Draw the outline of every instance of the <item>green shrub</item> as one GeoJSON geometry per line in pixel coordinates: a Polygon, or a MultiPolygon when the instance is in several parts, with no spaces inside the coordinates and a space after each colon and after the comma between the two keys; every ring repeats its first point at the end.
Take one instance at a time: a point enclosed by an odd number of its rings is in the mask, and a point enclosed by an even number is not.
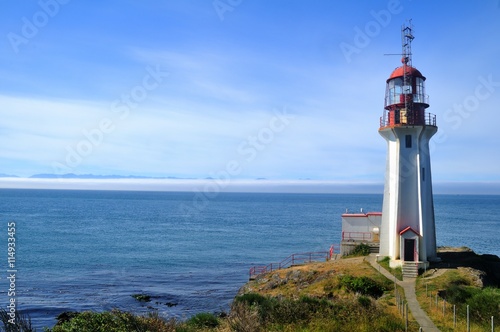
{"type": "Polygon", "coordinates": [[[493,315],[495,321],[500,321],[500,289],[487,288],[475,293],[467,302],[470,308],[471,316],[479,321],[484,322],[489,322],[489,321],[493,315]]]}
{"type": "Polygon", "coordinates": [[[332,303],[324,299],[320,300],[315,298],[304,296],[297,300],[285,299],[278,301],[274,304],[273,311],[268,314],[268,322],[282,325],[295,324],[302,324],[307,322],[314,318],[326,316],[332,307],[332,303]]]}
{"type": "Polygon", "coordinates": [[[360,296],[358,299],[358,302],[362,307],[367,308],[371,306],[371,299],[368,297],[364,296],[360,296]]]}
{"type": "Polygon", "coordinates": [[[214,314],[208,313],[199,313],[197,314],[186,321],[186,324],[193,327],[201,329],[206,328],[214,328],[218,326],[219,325],[219,321],[217,317],[216,318],[214,314]]]}
{"type": "Polygon", "coordinates": [[[300,304],[307,307],[309,311],[316,313],[319,312],[324,311],[331,308],[333,304],[329,301],[325,299],[320,299],[306,296],[302,296],[299,300],[300,304]]]}
{"type": "Polygon", "coordinates": [[[231,331],[242,332],[257,332],[261,331],[261,321],[259,317],[259,313],[257,308],[252,308],[244,302],[236,302],[232,305],[228,320],[231,331]]]}
{"type": "Polygon", "coordinates": [[[464,279],[458,279],[451,282],[444,291],[439,292],[448,302],[457,306],[461,315],[465,317],[466,310],[466,306],[469,305],[471,319],[483,325],[488,323],[493,315],[495,321],[500,321],[500,289],[496,288],[487,288],[481,289],[473,286],[469,286],[469,282],[464,279]]]}
{"type": "Polygon", "coordinates": [[[370,254],[370,247],[366,244],[362,243],[358,245],[354,247],[354,248],[349,255],[350,256],[366,256],[370,254]]]}
{"type": "Polygon", "coordinates": [[[81,312],[73,317],[69,320],[59,325],[57,325],[50,331],[55,332],[103,332],[107,331],[112,332],[125,332],[127,324],[125,322],[128,318],[125,313],[117,312],[104,312],[100,313],[90,312],[81,312]]]}
{"type": "Polygon", "coordinates": [[[384,258],[378,261],[379,265],[381,263],[388,263],[390,262],[390,258],[389,256],[385,256],[384,258]]]}
{"type": "Polygon", "coordinates": [[[297,301],[285,299],[278,302],[273,311],[269,316],[269,323],[286,324],[290,324],[298,322],[307,320],[307,318],[311,316],[307,306],[302,304],[297,301]]]}
{"type": "Polygon", "coordinates": [[[267,331],[363,331],[404,331],[404,324],[400,318],[390,313],[380,306],[368,296],[361,296],[351,299],[343,299],[333,302],[328,300],[305,296],[301,297],[297,300],[284,298],[278,299],[256,295],[250,295],[246,297],[239,297],[239,300],[234,302],[229,317],[229,321],[232,331],[250,332],[267,331]],[[258,303],[268,307],[266,315],[262,315],[262,309],[258,303]],[[245,303],[242,298],[249,301],[245,303]]]}
{"type": "Polygon", "coordinates": [[[323,290],[327,297],[332,298],[334,297],[334,292],[337,288],[338,289],[337,285],[334,279],[333,278],[329,278],[325,283],[323,287],[323,290]]]}
{"type": "Polygon", "coordinates": [[[242,302],[252,306],[253,305],[261,305],[268,301],[269,299],[257,293],[247,293],[236,297],[235,300],[237,302],[242,302]]]}
{"type": "Polygon", "coordinates": [[[384,294],[385,288],[381,285],[372,279],[364,276],[359,277],[355,277],[348,275],[344,275],[346,276],[341,276],[339,281],[340,285],[349,291],[371,296],[375,298],[378,298],[384,294]]]}
{"type": "Polygon", "coordinates": [[[243,303],[247,305],[251,308],[257,308],[258,310],[259,318],[261,322],[269,321],[270,317],[270,313],[274,312],[275,308],[278,304],[278,300],[274,298],[266,297],[256,293],[248,293],[243,295],[235,297],[235,303],[243,303]]]}
{"type": "Polygon", "coordinates": [[[474,287],[465,286],[461,284],[456,284],[454,283],[445,290],[445,297],[447,302],[458,305],[465,303],[477,293],[481,290],[474,287]]]}
{"type": "Polygon", "coordinates": [[[238,297],[234,300],[236,304],[245,304],[248,308],[257,310],[260,324],[277,324],[281,325],[292,324],[300,322],[305,322],[317,315],[321,316],[329,311],[332,306],[331,302],[325,299],[320,299],[304,296],[298,300],[286,299],[278,299],[269,297],[265,297],[258,294],[249,293],[238,297]]]}
{"type": "Polygon", "coordinates": [[[82,312],[75,315],[68,320],[58,324],[52,329],[47,329],[47,332],[120,332],[139,331],[158,332],[175,331],[176,323],[173,319],[167,322],[159,317],[157,313],[153,313],[146,316],[137,316],[127,312],[112,310],[114,311],[101,313],[91,312],[82,312]]]}
{"type": "Polygon", "coordinates": [[[12,317],[9,316],[9,312],[2,308],[0,311],[0,319],[3,324],[3,331],[11,332],[33,332],[36,330],[32,327],[31,318],[27,315],[25,315],[21,312],[17,312],[14,320],[14,324],[12,324],[12,317]]]}

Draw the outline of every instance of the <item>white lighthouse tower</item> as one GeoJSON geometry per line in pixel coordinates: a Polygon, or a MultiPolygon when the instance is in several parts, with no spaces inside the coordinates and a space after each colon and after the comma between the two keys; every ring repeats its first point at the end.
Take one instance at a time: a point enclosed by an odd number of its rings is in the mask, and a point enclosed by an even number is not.
{"type": "Polygon", "coordinates": [[[425,112],[429,105],[428,97],[425,93],[425,78],[419,70],[412,66],[411,51],[411,43],[414,38],[411,26],[402,26],[402,66],[395,69],[387,80],[384,113],[380,120],[379,134],[387,141],[387,154],[382,217],[380,232],[380,257],[390,257],[390,263],[392,267],[400,266],[407,262],[417,263],[419,267],[427,266],[429,261],[437,260],[435,226],[429,145],[430,138],[437,132],[436,115],[425,112]]]}

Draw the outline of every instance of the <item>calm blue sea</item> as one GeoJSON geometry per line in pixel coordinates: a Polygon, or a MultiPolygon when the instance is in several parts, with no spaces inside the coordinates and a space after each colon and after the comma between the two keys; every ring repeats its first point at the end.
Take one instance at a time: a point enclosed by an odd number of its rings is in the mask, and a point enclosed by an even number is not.
{"type": "MultiPolygon", "coordinates": [[[[226,311],[237,291],[248,279],[248,270],[253,265],[279,261],[292,253],[328,250],[331,244],[339,242],[341,231],[341,214],[347,210],[381,211],[382,195],[222,193],[201,204],[192,193],[43,190],[18,190],[2,189],[0,195],[0,302],[4,308],[8,305],[7,254],[7,222],[16,222],[16,298],[18,309],[30,315],[36,327],[53,326],[57,315],[65,311],[121,309],[141,314],[156,309],[164,317],[186,318],[200,311],[226,311]],[[146,293],[153,297],[150,303],[140,303],[130,296],[137,293],[146,293]],[[186,214],[186,208],[194,205],[194,213],[186,214]]],[[[435,207],[438,245],[467,246],[479,253],[489,253],[500,255],[500,196],[459,196],[435,195],[435,207]]]]}

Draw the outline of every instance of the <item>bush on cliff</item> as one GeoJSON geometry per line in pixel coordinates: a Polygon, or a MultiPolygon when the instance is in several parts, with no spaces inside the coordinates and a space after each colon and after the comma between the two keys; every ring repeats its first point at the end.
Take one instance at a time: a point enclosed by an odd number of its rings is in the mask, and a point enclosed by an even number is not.
{"type": "Polygon", "coordinates": [[[358,277],[354,277],[349,275],[345,275],[340,277],[339,276],[340,286],[350,291],[364,295],[368,295],[375,298],[378,298],[382,296],[385,290],[385,288],[381,285],[372,279],[364,276],[358,277]]]}
{"type": "Polygon", "coordinates": [[[370,247],[366,244],[362,243],[358,245],[354,247],[354,248],[350,253],[348,256],[366,256],[370,254],[370,247]]]}
{"type": "Polygon", "coordinates": [[[236,297],[235,303],[241,303],[257,311],[261,323],[268,323],[287,324],[307,321],[316,315],[320,315],[328,311],[332,308],[332,303],[324,299],[318,299],[304,296],[297,300],[293,300],[285,298],[279,300],[272,297],[265,297],[259,294],[253,293],[249,293],[236,297]]]}
{"type": "Polygon", "coordinates": [[[57,325],[52,329],[47,329],[47,332],[121,332],[138,331],[161,332],[172,332],[176,330],[176,322],[173,320],[165,321],[159,317],[156,313],[152,313],[147,316],[137,316],[127,312],[112,310],[114,311],[101,313],[93,312],[82,312],[75,315],[70,319],[63,322],[57,325]]]}
{"type": "Polygon", "coordinates": [[[488,322],[493,315],[494,321],[499,322],[500,320],[500,289],[496,288],[485,288],[480,292],[476,294],[470,299],[466,303],[472,308],[471,313],[473,317],[480,321],[488,322]]]}
{"type": "Polygon", "coordinates": [[[258,294],[249,293],[236,298],[229,318],[232,329],[236,331],[251,331],[286,330],[323,331],[327,330],[336,331],[404,331],[404,326],[401,320],[373,302],[369,298],[361,296],[337,301],[333,301],[304,296],[296,300],[285,298],[264,297],[258,294]]]}
{"type": "Polygon", "coordinates": [[[199,313],[197,314],[186,321],[186,325],[199,329],[210,328],[216,328],[219,324],[219,320],[214,314],[208,313],[199,313]]]}

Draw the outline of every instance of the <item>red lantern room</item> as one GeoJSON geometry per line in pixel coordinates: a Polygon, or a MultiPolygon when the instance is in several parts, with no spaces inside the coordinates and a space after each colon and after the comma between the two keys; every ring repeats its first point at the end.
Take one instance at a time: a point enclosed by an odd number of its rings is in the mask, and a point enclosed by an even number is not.
{"type": "Polygon", "coordinates": [[[429,125],[436,126],[435,115],[424,112],[429,106],[428,96],[425,93],[425,78],[420,71],[411,65],[411,43],[413,36],[411,33],[411,28],[404,28],[403,31],[403,56],[402,61],[403,65],[395,69],[387,80],[385,99],[384,114],[380,120],[380,127],[409,126],[422,126],[429,125]]]}

